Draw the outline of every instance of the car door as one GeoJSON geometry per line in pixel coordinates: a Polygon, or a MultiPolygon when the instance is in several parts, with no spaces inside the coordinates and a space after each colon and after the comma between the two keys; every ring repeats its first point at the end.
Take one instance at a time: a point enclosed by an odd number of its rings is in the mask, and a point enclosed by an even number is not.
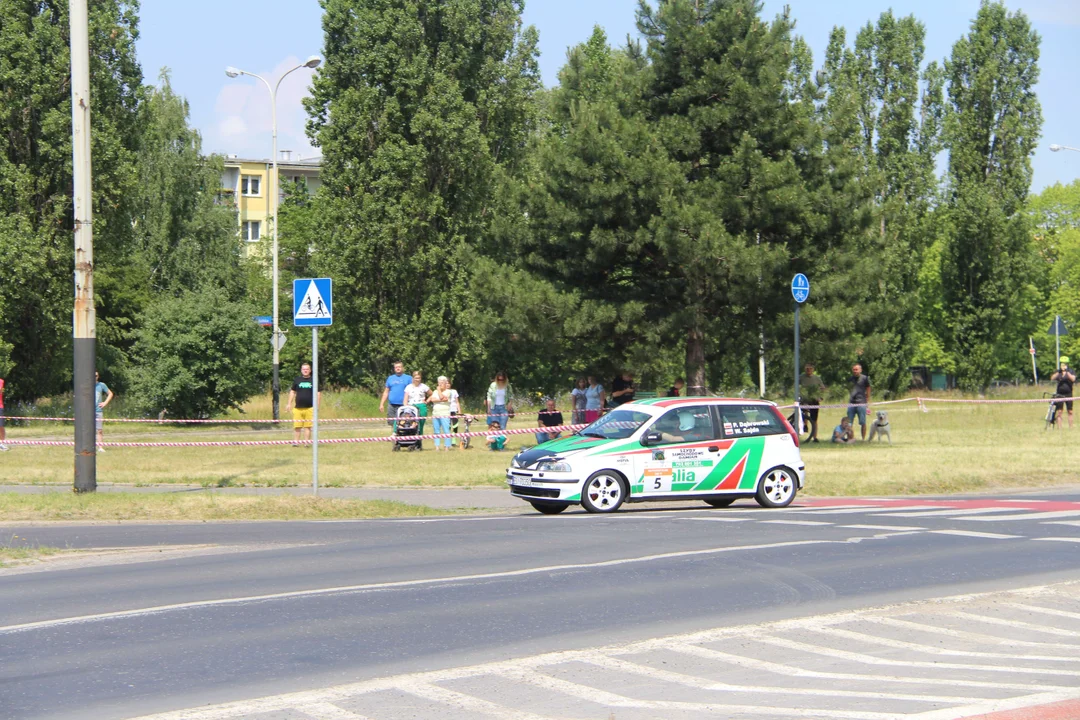
{"type": "Polygon", "coordinates": [[[776,452],[769,443],[792,443],[780,418],[769,404],[747,402],[749,403],[728,403],[716,406],[721,433],[722,456],[714,466],[707,483],[701,488],[701,492],[742,495],[754,492],[761,472],[776,452]]]}
{"type": "Polygon", "coordinates": [[[709,406],[704,405],[685,405],[670,409],[654,421],[641,437],[659,436],[658,440],[651,441],[643,453],[639,454],[641,484],[631,489],[634,495],[651,496],[676,496],[695,492],[716,461],[720,446],[715,420],[709,406]]]}

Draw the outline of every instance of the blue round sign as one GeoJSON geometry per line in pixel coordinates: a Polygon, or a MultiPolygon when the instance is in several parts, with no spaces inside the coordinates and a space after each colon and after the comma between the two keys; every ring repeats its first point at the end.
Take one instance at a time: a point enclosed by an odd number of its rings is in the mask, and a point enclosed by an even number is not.
{"type": "Polygon", "coordinates": [[[794,300],[798,303],[804,303],[808,300],[810,292],[810,282],[804,274],[800,273],[794,276],[791,286],[792,293],[794,300]]]}

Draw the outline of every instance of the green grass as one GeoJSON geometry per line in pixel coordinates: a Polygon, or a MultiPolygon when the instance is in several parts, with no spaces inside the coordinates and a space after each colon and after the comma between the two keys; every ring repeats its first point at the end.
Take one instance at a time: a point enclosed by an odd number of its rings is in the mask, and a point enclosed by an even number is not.
{"type": "MultiPolygon", "coordinates": [[[[0,493],[0,521],[10,522],[33,521],[162,521],[311,520],[347,519],[446,515],[447,511],[397,502],[282,496],[269,497],[174,494],[110,493],[91,494],[55,493],[36,494],[0,493]]],[[[14,552],[20,549],[5,548],[14,552]]]]}
{"type": "MultiPolygon", "coordinates": [[[[61,552],[59,548],[43,547],[34,547],[0,546],[0,568],[11,567],[9,566],[25,564],[42,557],[53,555],[61,552]]],[[[18,536],[13,536],[10,541],[15,542],[19,540],[18,536]]]]}

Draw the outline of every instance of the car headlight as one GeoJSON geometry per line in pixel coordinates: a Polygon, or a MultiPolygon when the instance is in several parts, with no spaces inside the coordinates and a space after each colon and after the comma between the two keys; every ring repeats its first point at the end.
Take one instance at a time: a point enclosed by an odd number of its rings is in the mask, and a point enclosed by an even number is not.
{"type": "Polygon", "coordinates": [[[555,472],[568,473],[572,472],[570,464],[564,461],[543,461],[538,464],[537,469],[540,472],[555,472]]]}
{"type": "Polygon", "coordinates": [[[522,465],[517,455],[515,455],[511,461],[511,468],[521,468],[522,465]]]}

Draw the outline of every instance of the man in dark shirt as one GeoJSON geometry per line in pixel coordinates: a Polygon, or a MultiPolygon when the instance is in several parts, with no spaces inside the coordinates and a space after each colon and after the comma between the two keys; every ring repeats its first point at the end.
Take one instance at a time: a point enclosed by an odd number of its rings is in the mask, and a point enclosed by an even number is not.
{"type": "Polygon", "coordinates": [[[667,397],[680,397],[685,384],[685,379],[681,378],[676,378],[672,386],[668,392],[667,397]]]}
{"type": "Polygon", "coordinates": [[[634,386],[632,373],[624,371],[621,375],[615,378],[612,384],[612,391],[610,395],[612,407],[633,401],[636,390],[634,386]]]}
{"type": "MultiPolygon", "coordinates": [[[[540,411],[538,418],[538,427],[548,428],[553,427],[558,427],[564,425],[563,415],[557,408],[555,399],[549,398],[546,401],[546,406],[544,410],[540,411]]],[[[561,432],[536,432],[535,436],[538,443],[542,443],[559,438],[561,432]]]]}
{"type": "Polygon", "coordinates": [[[1076,376],[1069,367],[1070,358],[1063,355],[1060,359],[1059,369],[1051,377],[1051,381],[1057,383],[1055,397],[1071,399],[1056,402],[1057,408],[1056,424],[1059,428],[1063,408],[1067,410],[1069,427],[1071,428],[1073,423],[1073,393],[1076,376]]]}
{"type": "MultiPolygon", "coordinates": [[[[301,367],[301,375],[295,378],[291,388],[285,411],[289,412],[292,408],[294,431],[294,444],[300,444],[302,431],[306,442],[311,439],[311,430],[313,423],[313,410],[314,390],[311,365],[305,362],[301,367]]],[[[318,398],[321,402],[321,390],[318,398]]]]}
{"type": "Polygon", "coordinates": [[[811,364],[806,364],[804,374],[800,376],[800,404],[812,406],[804,410],[810,421],[811,429],[807,442],[819,442],[817,435],[818,429],[819,405],[826,389],[820,377],[815,374],[815,367],[811,364]]]}
{"type": "Polygon", "coordinates": [[[864,374],[861,364],[857,363],[852,367],[852,385],[849,396],[849,404],[847,415],[849,422],[853,422],[857,415],[861,428],[861,438],[866,441],[866,426],[867,408],[870,403],[871,389],[870,379],[864,374]]]}

